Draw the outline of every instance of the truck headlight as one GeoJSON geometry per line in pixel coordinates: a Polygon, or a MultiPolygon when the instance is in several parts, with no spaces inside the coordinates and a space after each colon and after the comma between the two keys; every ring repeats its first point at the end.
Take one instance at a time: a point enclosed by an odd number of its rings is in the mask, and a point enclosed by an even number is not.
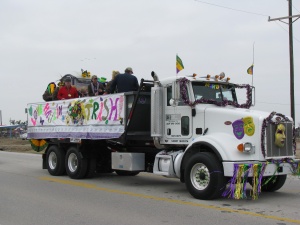
{"type": "Polygon", "coordinates": [[[252,154],[256,153],[255,152],[255,146],[253,145],[251,144],[253,143],[247,142],[246,143],[242,143],[237,146],[237,149],[241,152],[252,154]]]}

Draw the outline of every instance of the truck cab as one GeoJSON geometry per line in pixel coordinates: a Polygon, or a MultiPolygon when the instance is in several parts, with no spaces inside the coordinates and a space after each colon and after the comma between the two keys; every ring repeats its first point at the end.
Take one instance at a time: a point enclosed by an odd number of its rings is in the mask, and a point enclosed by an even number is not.
{"type": "MultiPolygon", "coordinates": [[[[263,190],[274,191],[279,189],[284,183],[288,173],[297,167],[291,163],[295,158],[295,139],[293,129],[293,122],[291,118],[275,112],[269,113],[250,109],[253,102],[253,88],[249,85],[238,85],[230,82],[228,78],[217,76],[211,78],[210,76],[199,78],[192,76],[188,77],[179,77],[174,80],[162,80],[156,87],[162,91],[153,90],[163,97],[163,109],[158,108],[161,104],[153,105],[153,119],[163,114],[162,121],[154,130],[159,130],[160,135],[155,135],[156,140],[165,150],[156,156],[157,163],[154,169],[154,173],[172,177],[179,177],[181,181],[186,183],[188,189],[194,197],[202,199],[215,194],[215,192],[208,192],[210,182],[214,182],[218,189],[222,189],[227,180],[236,183],[236,174],[241,167],[246,168],[242,177],[250,182],[258,176],[251,168],[263,165],[263,173],[267,178],[260,181],[273,178],[275,185],[264,186],[263,190]],[[281,123],[284,128],[284,144],[276,146],[276,127],[281,123]],[[237,89],[245,89],[246,96],[237,96],[237,89]],[[224,176],[213,175],[208,171],[220,171],[224,176]],[[179,149],[175,152],[170,150],[168,155],[168,149],[179,149]],[[277,167],[269,161],[278,162],[277,167]],[[241,103],[238,98],[247,100],[241,103]],[[177,161],[171,165],[174,157],[177,161]],[[283,158],[290,158],[284,162],[283,158]],[[165,165],[169,159],[169,166],[165,165]],[[164,161],[164,165],[158,163],[164,161]]],[[[159,99],[159,96],[151,96],[155,99],[159,99]]]]}

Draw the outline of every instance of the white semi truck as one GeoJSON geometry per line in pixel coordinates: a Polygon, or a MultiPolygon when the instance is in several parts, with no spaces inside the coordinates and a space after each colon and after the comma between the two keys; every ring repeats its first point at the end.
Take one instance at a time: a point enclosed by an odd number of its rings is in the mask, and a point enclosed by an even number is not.
{"type": "Polygon", "coordinates": [[[179,178],[183,182],[191,195],[199,199],[213,199],[222,196],[231,197],[237,199],[247,197],[246,182],[252,185],[251,195],[253,199],[257,198],[261,191],[276,191],[284,185],[288,173],[296,173],[300,163],[295,159],[295,138],[294,127],[292,119],[281,114],[251,110],[253,91],[253,87],[249,85],[238,85],[233,83],[222,73],[217,76],[207,76],[200,78],[195,75],[183,77],[175,77],[159,80],[157,75],[152,71],[152,81],[142,79],[138,92],[121,93],[49,102],[31,103],[27,105],[28,117],[28,137],[33,145],[41,150],[42,146],[46,147],[43,156],[43,169],[47,169],[51,175],[58,176],[67,173],[70,178],[79,179],[92,176],[96,173],[116,172],[120,176],[133,176],[141,172],[149,172],[167,177],[179,178]],[[237,90],[245,88],[245,96],[241,97],[247,100],[242,104],[238,101],[237,90]]]}

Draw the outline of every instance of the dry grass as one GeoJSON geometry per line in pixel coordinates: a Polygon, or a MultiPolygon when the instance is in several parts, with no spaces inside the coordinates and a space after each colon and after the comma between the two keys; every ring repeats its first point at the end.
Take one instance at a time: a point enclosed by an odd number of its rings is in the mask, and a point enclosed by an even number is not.
{"type": "Polygon", "coordinates": [[[25,140],[13,138],[0,138],[0,151],[17,152],[33,153],[37,153],[31,147],[31,145],[28,140],[25,140]]]}

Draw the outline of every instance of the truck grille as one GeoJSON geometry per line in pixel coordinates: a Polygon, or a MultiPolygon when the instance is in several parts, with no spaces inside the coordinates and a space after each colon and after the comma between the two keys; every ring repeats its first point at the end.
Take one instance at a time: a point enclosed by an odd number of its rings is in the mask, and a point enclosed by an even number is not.
{"type": "Polygon", "coordinates": [[[289,157],[293,156],[293,124],[290,122],[284,122],[279,124],[284,125],[285,129],[285,130],[281,136],[282,137],[284,134],[285,138],[282,138],[284,140],[284,144],[281,144],[284,146],[278,147],[278,144],[276,144],[276,137],[275,137],[277,126],[276,124],[269,124],[267,128],[266,129],[266,148],[267,146],[266,156],[267,158],[274,157],[289,157]]]}

